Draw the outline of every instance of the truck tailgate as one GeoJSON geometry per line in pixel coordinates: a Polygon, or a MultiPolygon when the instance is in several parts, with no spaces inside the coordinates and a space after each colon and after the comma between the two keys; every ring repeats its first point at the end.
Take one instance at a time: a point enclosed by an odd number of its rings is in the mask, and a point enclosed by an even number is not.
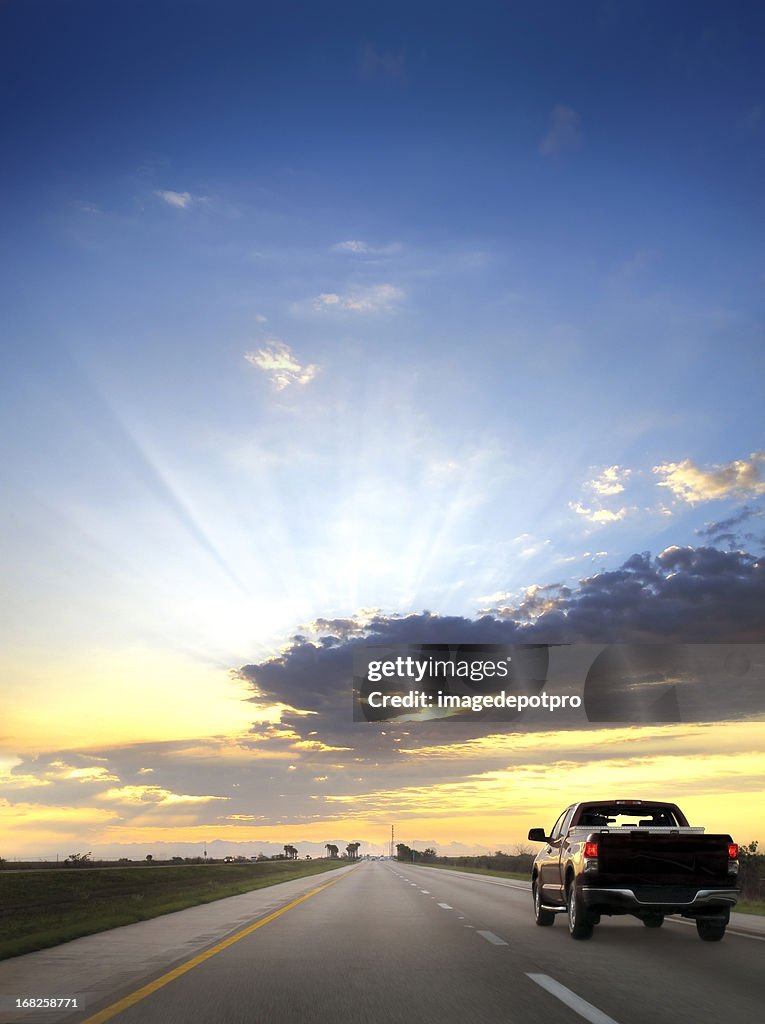
{"type": "Polygon", "coordinates": [[[735,887],[735,878],[728,874],[728,849],[729,837],[721,835],[683,834],[659,834],[637,829],[623,832],[602,832],[598,834],[598,885],[628,886],[634,890],[640,899],[648,901],[666,898],[681,900],[685,895],[690,900],[699,888],[735,887]],[[667,889],[677,890],[671,895],[667,889]]]}

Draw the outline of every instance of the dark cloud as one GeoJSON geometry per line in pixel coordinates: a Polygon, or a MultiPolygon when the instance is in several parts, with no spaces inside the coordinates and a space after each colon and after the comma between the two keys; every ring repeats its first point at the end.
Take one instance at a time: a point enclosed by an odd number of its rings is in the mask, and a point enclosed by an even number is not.
{"type": "MultiPolygon", "coordinates": [[[[256,700],[281,701],[304,713],[284,715],[283,724],[305,739],[311,734],[325,744],[351,747],[366,759],[397,760],[400,732],[350,720],[353,649],[357,644],[566,644],[577,643],[602,644],[703,644],[762,643],[765,638],[765,570],[754,556],[738,551],[723,551],[710,547],[671,547],[654,557],[646,552],[632,555],[617,569],[581,579],[575,587],[558,584],[532,588],[516,604],[494,607],[475,619],[424,612],[410,615],[376,615],[369,619],[319,619],[313,625],[313,636],[296,635],[280,657],[241,668],[241,677],[252,684],[256,700]]],[[[512,730],[517,726],[478,720],[449,727],[445,722],[416,723],[416,745],[460,743],[472,737],[512,730]]]]}
{"type": "Polygon", "coordinates": [[[749,521],[761,518],[765,515],[765,510],[749,505],[745,505],[736,513],[732,516],[722,520],[705,524],[704,528],[696,531],[699,536],[707,538],[710,542],[716,545],[724,544],[729,552],[757,543],[765,545],[765,536],[757,536],[749,532],[742,532],[736,528],[749,521]]]}

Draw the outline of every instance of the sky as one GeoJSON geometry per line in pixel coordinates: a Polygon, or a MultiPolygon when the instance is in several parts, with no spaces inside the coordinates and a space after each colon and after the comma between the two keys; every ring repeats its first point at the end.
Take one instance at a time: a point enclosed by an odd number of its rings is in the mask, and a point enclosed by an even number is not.
{"type": "Polygon", "coordinates": [[[0,216],[0,426],[4,440],[0,492],[0,857],[43,857],[82,851],[195,853],[207,843],[236,852],[341,840],[381,851],[394,824],[402,841],[453,850],[511,848],[583,794],[675,799],[697,824],[765,842],[765,734],[762,719],[522,733],[503,726],[352,722],[352,648],[360,642],[764,642],[765,422],[763,418],[765,85],[760,56],[765,13],[750,3],[636,3],[312,4],[193,0],[7,0],[0,8],[0,216]]]}

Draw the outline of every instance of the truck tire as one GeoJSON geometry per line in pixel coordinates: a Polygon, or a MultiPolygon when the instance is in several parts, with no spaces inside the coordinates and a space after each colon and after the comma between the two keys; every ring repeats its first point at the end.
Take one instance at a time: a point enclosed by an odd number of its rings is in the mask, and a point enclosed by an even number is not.
{"type": "Polygon", "coordinates": [[[535,879],[532,883],[532,890],[534,910],[535,921],[538,926],[551,926],[554,924],[556,915],[551,911],[544,909],[541,904],[541,892],[535,879]]]}
{"type": "Polygon", "coordinates": [[[664,915],[660,914],[655,914],[642,918],[645,927],[650,928],[660,928],[664,922],[664,915]]]}
{"type": "Polygon", "coordinates": [[[569,883],[567,890],[567,901],[569,932],[572,938],[582,940],[591,938],[594,929],[594,925],[572,879],[569,883]]]}
{"type": "Polygon", "coordinates": [[[700,939],[709,942],[721,941],[724,936],[727,924],[726,920],[697,919],[696,922],[697,931],[700,939]]]}

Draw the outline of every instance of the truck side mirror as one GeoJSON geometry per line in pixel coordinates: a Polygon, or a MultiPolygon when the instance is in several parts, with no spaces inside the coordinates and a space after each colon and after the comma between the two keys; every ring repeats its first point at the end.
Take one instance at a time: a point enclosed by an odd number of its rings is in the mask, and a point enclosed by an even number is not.
{"type": "Polygon", "coordinates": [[[548,841],[544,828],[533,828],[529,830],[528,837],[529,840],[535,842],[544,843],[548,841]]]}

